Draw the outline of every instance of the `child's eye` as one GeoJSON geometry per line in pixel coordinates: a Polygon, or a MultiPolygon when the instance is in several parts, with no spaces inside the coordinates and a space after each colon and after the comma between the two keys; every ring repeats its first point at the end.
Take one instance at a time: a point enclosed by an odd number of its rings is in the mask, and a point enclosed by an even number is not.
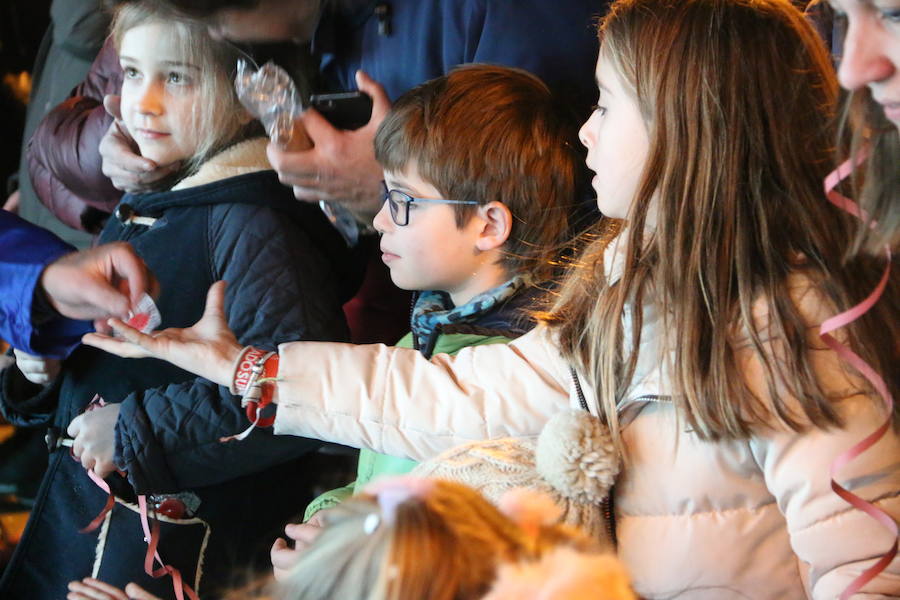
{"type": "Polygon", "coordinates": [[[139,73],[134,67],[124,67],[123,72],[126,79],[132,79],[138,77],[139,73]]]}
{"type": "Polygon", "coordinates": [[[605,116],[607,109],[607,108],[598,104],[591,106],[591,113],[598,112],[600,117],[605,116]]]}
{"type": "Polygon", "coordinates": [[[184,84],[188,83],[188,78],[185,74],[178,72],[170,72],[167,79],[167,83],[178,84],[184,84]]]}
{"type": "Polygon", "coordinates": [[[880,11],[880,18],[890,24],[900,24],[900,9],[892,9],[890,10],[884,10],[880,11]]]}

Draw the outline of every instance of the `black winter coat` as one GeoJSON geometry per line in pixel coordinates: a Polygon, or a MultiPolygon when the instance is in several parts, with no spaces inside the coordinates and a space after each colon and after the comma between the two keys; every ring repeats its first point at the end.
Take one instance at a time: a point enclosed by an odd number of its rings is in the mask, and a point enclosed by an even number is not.
{"type": "MultiPolygon", "coordinates": [[[[205,545],[200,592],[208,598],[235,573],[246,577],[248,567],[268,565],[268,548],[284,523],[301,510],[309,498],[310,460],[303,457],[320,446],[318,442],[257,429],[243,442],[221,443],[218,438],[244,430],[249,424],[238,399],[227,390],[156,359],[125,360],[89,347],[80,347],[63,364],[63,372],[54,384],[43,391],[27,382],[14,366],[2,372],[2,412],[16,425],[50,424],[62,433],[98,392],[108,403],[122,402],[115,434],[117,466],[126,472],[131,489],[117,474],[108,478],[122,497],[192,490],[201,501],[196,517],[209,524],[208,540],[201,525],[163,524],[160,552],[166,562],[180,569],[188,582],[195,582],[194,548],[205,545]]],[[[229,324],[241,343],[272,349],[279,343],[294,340],[346,340],[347,332],[341,307],[349,293],[346,245],[315,205],[297,202],[272,171],[261,171],[178,191],[125,196],[121,203],[130,205],[138,215],[158,218],[151,227],[124,223],[111,217],[101,236],[101,242],[127,239],[159,279],[162,291],[157,303],[163,320],[161,328],[190,326],[201,317],[208,287],[220,278],[228,281],[225,309],[229,324]]],[[[99,533],[78,534],[102,509],[106,497],[65,449],[54,451],[27,529],[0,586],[0,598],[64,599],[67,582],[95,574],[115,586],[135,580],[165,598],[174,597],[169,577],[154,580],[143,573],[145,547],[135,514],[117,503],[111,515],[98,567],[94,566],[99,533]]]]}

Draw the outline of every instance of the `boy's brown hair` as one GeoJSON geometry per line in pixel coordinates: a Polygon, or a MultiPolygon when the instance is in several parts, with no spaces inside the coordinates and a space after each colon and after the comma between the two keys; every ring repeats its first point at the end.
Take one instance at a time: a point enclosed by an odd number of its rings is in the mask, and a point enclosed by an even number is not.
{"type": "MultiPolygon", "coordinates": [[[[512,230],[504,248],[503,264],[510,273],[531,273],[540,281],[552,273],[554,259],[569,234],[570,216],[576,204],[576,190],[582,160],[577,139],[577,125],[555,101],[549,89],[536,77],[520,69],[489,65],[466,65],[416,87],[401,96],[379,128],[375,140],[375,157],[386,171],[401,173],[411,163],[415,164],[421,177],[448,199],[473,200],[483,205],[496,200],[506,205],[513,215],[512,230]]],[[[470,205],[455,205],[457,226],[464,225],[477,208],[470,205]]]]}

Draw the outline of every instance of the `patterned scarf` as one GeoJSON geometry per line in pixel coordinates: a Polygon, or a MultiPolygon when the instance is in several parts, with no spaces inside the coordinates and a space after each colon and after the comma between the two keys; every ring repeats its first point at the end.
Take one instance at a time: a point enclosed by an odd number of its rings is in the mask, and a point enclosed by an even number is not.
{"type": "Polygon", "coordinates": [[[473,297],[469,302],[461,306],[454,307],[447,292],[431,291],[421,292],[412,310],[411,326],[417,348],[424,348],[436,327],[450,324],[471,323],[530,284],[530,278],[518,275],[498,286],[473,297]]]}

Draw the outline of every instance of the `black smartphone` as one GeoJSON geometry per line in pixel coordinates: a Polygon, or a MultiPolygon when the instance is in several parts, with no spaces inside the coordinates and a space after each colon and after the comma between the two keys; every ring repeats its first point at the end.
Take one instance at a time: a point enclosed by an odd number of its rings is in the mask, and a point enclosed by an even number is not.
{"type": "Polygon", "coordinates": [[[310,105],[315,108],[333,125],[339,129],[351,130],[360,128],[369,122],[372,110],[372,102],[371,97],[364,93],[357,91],[327,94],[319,94],[310,96],[310,105]]]}

